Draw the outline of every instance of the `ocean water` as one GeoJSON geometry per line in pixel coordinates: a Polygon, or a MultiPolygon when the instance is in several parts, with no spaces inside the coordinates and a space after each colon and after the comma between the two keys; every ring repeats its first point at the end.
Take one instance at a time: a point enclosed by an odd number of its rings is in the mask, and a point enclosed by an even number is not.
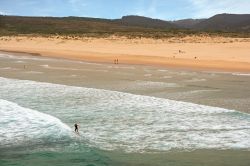
{"type": "MultiPolygon", "coordinates": [[[[0,165],[33,165],[38,162],[42,165],[116,165],[113,161],[115,156],[117,160],[125,160],[125,163],[119,163],[119,165],[139,165],[138,160],[144,158],[145,163],[149,163],[148,158],[154,160],[155,155],[174,154],[207,150],[210,151],[240,151],[240,154],[249,154],[250,146],[250,115],[233,110],[165,99],[106,90],[62,85],[25,80],[9,79],[0,77],[0,165]],[[78,135],[73,132],[73,124],[77,122],[80,126],[80,134],[78,135]],[[139,157],[134,162],[129,161],[136,156],[139,157]],[[115,155],[120,154],[119,158],[115,155]]],[[[155,165],[164,165],[166,161],[161,160],[165,157],[159,157],[159,161],[155,161],[155,165]]],[[[242,165],[249,164],[250,161],[245,158],[242,165]]],[[[169,165],[177,165],[181,163],[176,162],[169,165]]]]}

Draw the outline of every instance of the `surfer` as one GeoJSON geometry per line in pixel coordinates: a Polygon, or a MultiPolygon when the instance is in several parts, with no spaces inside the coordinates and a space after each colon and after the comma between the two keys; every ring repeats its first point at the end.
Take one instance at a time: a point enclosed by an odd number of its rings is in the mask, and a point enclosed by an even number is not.
{"type": "Polygon", "coordinates": [[[76,131],[74,132],[79,133],[78,130],[79,125],[76,123],[74,124],[75,130],[76,131]]]}

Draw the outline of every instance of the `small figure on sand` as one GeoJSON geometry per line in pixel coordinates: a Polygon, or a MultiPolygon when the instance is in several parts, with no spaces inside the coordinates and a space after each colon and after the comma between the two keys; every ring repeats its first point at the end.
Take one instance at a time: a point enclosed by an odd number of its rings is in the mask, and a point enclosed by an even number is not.
{"type": "Polygon", "coordinates": [[[186,51],[179,50],[179,54],[184,54],[185,52],[186,51]]]}
{"type": "Polygon", "coordinates": [[[78,128],[79,126],[76,122],[74,125],[75,129],[75,132],[78,133],[79,133],[78,128]]]}
{"type": "Polygon", "coordinates": [[[114,64],[118,64],[118,59],[114,59],[114,64]]]}

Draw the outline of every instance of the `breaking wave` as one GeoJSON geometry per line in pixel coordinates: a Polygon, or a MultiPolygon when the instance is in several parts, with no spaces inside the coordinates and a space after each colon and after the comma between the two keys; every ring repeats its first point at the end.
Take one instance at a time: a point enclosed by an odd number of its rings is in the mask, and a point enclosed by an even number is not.
{"type": "Polygon", "coordinates": [[[63,142],[68,141],[71,137],[72,133],[70,128],[64,124],[58,119],[52,116],[30,109],[26,108],[20,106],[15,103],[0,99],[0,147],[6,147],[21,146],[37,144],[43,144],[63,142]]]}
{"type": "Polygon", "coordinates": [[[19,80],[0,78],[0,98],[5,99],[1,101],[0,124],[1,138],[5,144],[10,144],[16,141],[21,141],[25,138],[38,138],[38,140],[55,140],[70,137],[70,129],[57,119],[48,115],[24,108],[4,100],[13,101],[20,105],[40,111],[57,117],[67,124],[72,125],[77,121],[80,126],[80,133],[82,140],[91,146],[107,150],[121,150],[129,152],[161,151],[178,150],[213,149],[250,149],[250,115],[232,110],[196,104],[165,99],[106,90],[62,85],[23,80],[19,80]]]}

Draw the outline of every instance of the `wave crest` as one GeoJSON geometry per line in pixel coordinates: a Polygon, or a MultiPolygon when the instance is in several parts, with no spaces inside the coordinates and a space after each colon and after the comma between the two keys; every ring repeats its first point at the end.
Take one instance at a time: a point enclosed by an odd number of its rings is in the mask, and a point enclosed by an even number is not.
{"type": "Polygon", "coordinates": [[[55,142],[63,142],[67,141],[72,137],[71,134],[72,133],[70,128],[58,119],[52,116],[30,109],[22,107],[12,102],[0,99],[0,147],[6,147],[21,146],[37,144],[45,144],[55,142]]]}

